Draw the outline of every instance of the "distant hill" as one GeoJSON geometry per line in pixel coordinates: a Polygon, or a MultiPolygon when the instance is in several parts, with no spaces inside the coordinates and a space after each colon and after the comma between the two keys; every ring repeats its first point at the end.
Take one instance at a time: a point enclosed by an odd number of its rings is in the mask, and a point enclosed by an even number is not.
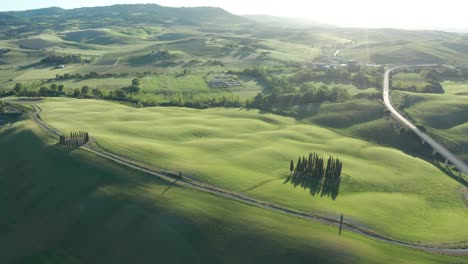
{"type": "MultiPolygon", "coordinates": [[[[237,16],[217,7],[166,7],[154,4],[128,4],[97,7],[78,8],[69,10],[56,7],[24,11],[0,12],[0,48],[11,48],[24,55],[17,57],[18,63],[35,56],[24,52],[37,51],[54,51],[58,49],[66,53],[85,53],[97,58],[108,48],[101,46],[141,44],[137,55],[142,56],[163,48],[187,56],[201,57],[219,60],[223,58],[228,62],[239,61],[243,68],[248,58],[253,65],[264,64],[266,60],[274,64],[287,61],[306,62],[323,56],[330,56],[341,50],[338,56],[375,64],[404,63],[435,63],[466,64],[468,60],[468,34],[452,33],[440,31],[419,30],[346,28],[324,25],[313,20],[265,15],[255,15],[237,16]],[[182,45],[178,40],[185,41],[182,45]]],[[[0,57],[0,62],[10,61],[11,55],[0,57]]],[[[134,47],[128,47],[118,51],[127,52],[134,47]]],[[[119,57],[128,57],[123,54],[119,57]]]]}
{"type": "Polygon", "coordinates": [[[247,18],[253,21],[265,24],[272,26],[283,27],[307,27],[326,26],[326,25],[316,21],[309,19],[300,18],[286,17],[266,15],[244,15],[243,17],[247,18]]]}
{"type": "Polygon", "coordinates": [[[50,27],[55,28],[68,24],[72,20],[76,21],[81,25],[88,28],[94,28],[106,26],[126,26],[142,24],[185,25],[199,26],[205,24],[222,24],[248,22],[246,18],[234,15],[220,8],[210,7],[184,7],[180,8],[166,7],[155,4],[125,4],[100,7],[89,7],[66,10],[56,7],[35,10],[3,12],[0,13],[0,21],[3,25],[30,26],[39,27],[38,23],[44,23],[50,27]]]}

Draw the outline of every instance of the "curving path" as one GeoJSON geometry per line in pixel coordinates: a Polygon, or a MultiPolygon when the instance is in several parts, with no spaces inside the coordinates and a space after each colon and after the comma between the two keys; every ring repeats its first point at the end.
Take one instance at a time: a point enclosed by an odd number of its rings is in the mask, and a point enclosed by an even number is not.
{"type": "MultiPolygon", "coordinates": [[[[125,166],[156,177],[173,184],[201,191],[261,208],[303,219],[317,221],[332,226],[339,227],[340,224],[338,219],[331,218],[315,214],[308,214],[263,201],[237,193],[232,192],[207,184],[195,180],[187,177],[180,177],[172,173],[151,168],[145,165],[91,145],[92,144],[88,144],[81,147],[81,148],[97,155],[125,166]]],[[[401,241],[390,238],[368,229],[366,229],[344,221],[342,229],[355,233],[383,242],[404,247],[435,253],[458,256],[468,256],[468,248],[449,248],[449,244],[443,246],[418,244],[401,241]]],[[[58,138],[62,133],[58,130],[50,126],[41,119],[39,114],[41,110],[37,105],[33,105],[37,112],[31,114],[33,120],[50,134],[58,138]]]]}
{"type": "MultiPolygon", "coordinates": [[[[468,174],[468,165],[466,164],[452,153],[446,148],[428,135],[420,130],[408,120],[404,117],[395,109],[390,100],[390,75],[394,70],[399,68],[394,68],[386,71],[384,78],[384,88],[383,95],[384,101],[386,106],[397,119],[402,123],[408,127],[417,135],[422,139],[423,144],[428,143],[433,149],[435,154],[436,152],[442,155],[446,159],[446,163],[450,162],[451,163],[456,166],[461,173],[468,174]]],[[[431,65],[419,65],[422,66],[433,66],[431,65]]]]}

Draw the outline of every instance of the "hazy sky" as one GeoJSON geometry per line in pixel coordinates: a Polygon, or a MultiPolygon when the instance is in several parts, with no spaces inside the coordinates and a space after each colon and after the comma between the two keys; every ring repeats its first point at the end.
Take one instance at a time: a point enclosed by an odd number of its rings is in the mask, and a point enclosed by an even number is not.
{"type": "Polygon", "coordinates": [[[72,8],[85,6],[108,5],[123,3],[155,3],[168,6],[218,6],[236,14],[267,14],[283,16],[300,17],[335,25],[359,27],[397,27],[401,28],[450,29],[468,29],[468,1],[464,0],[395,0],[391,1],[373,0],[286,0],[282,1],[274,0],[267,1],[251,0],[123,0],[31,0],[9,1],[2,0],[0,10],[22,10],[53,6],[59,6],[65,8],[72,8]]]}

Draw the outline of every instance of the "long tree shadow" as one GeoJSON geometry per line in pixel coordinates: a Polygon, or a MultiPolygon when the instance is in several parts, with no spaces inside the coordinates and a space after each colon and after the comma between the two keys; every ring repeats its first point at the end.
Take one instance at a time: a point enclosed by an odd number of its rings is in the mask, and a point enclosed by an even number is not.
{"type": "Polygon", "coordinates": [[[263,181],[247,189],[243,190],[243,192],[248,192],[256,189],[262,187],[262,186],[274,181],[279,180],[275,178],[276,179],[271,179],[263,181]]]}
{"type": "Polygon", "coordinates": [[[339,178],[335,180],[327,180],[323,177],[312,177],[302,174],[292,175],[287,177],[283,183],[284,184],[290,183],[292,185],[296,188],[298,186],[305,190],[309,190],[309,193],[313,196],[319,195],[322,197],[331,197],[334,201],[338,197],[341,181],[341,179],[339,178]]]}
{"type": "Polygon", "coordinates": [[[170,190],[179,180],[181,178],[176,178],[176,180],[171,183],[161,194],[161,196],[165,196],[163,195],[170,190]]]}
{"type": "Polygon", "coordinates": [[[320,192],[321,197],[325,196],[330,197],[334,200],[336,199],[339,193],[339,188],[341,181],[341,179],[337,179],[337,180],[323,184],[322,186],[321,193],[320,192]]]}

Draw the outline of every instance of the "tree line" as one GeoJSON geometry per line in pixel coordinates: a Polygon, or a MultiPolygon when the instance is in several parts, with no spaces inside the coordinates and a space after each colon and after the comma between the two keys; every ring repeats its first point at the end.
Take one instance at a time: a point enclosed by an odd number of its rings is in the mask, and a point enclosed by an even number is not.
{"type": "Polygon", "coordinates": [[[245,69],[242,71],[228,71],[228,74],[232,74],[243,75],[256,78],[260,82],[264,84],[266,90],[263,92],[272,92],[277,89],[281,93],[295,93],[302,89],[302,85],[312,82],[322,82],[328,84],[335,83],[352,84],[359,89],[365,89],[373,87],[378,88],[382,87],[384,68],[371,69],[362,67],[352,68],[342,68],[318,69],[302,68],[290,76],[280,74],[284,72],[282,67],[276,68],[263,68],[255,67],[253,68],[245,69]]]}
{"type": "Polygon", "coordinates": [[[60,80],[71,79],[88,79],[107,78],[116,78],[121,77],[121,78],[130,76],[129,75],[129,73],[106,73],[100,74],[96,72],[90,72],[85,74],[75,73],[76,74],[65,73],[62,75],[58,74],[56,75],[56,79],[60,80]]]}
{"type": "Polygon", "coordinates": [[[247,101],[246,106],[252,108],[256,108],[269,111],[276,111],[297,105],[313,103],[334,102],[347,100],[350,96],[347,89],[339,87],[330,88],[326,86],[316,87],[313,86],[302,92],[283,94],[275,90],[270,94],[265,95],[262,93],[257,94],[252,100],[247,101]]]}
{"type": "MultiPolygon", "coordinates": [[[[57,74],[56,75],[55,79],[59,80],[76,79],[92,79],[113,78],[125,78],[131,76],[131,75],[139,77],[142,77],[150,75],[159,75],[163,73],[153,72],[142,72],[130,73],[126,72],[120,73],[101,73],[101,74],[93,71],[93,72],[86,73],[84,74],[78,73],[72,74],[74,73],[64,73],[63,75],[57,74]]],[[[188,75],[189,71],[185,69],[182,73],[188,75]]],[[[176,73],[175,75],[181,75],[176,73]]]]}
{"type": "Polygon", "coordinates": [[[339,186],[341,182],[341,177],[343,166],[343,162],[338,158],[330,156],[325,166],[325,159],[316,153],[310,153],[308,157],[300,155],[296,164],[291,159],[289,167],[291,174],[287,179],[286,182],[290,182],[293,186],[300,186],[305,189],[310,189],[311,194],[321,193],[322,196],[326,196],[331,195],[334,200],[338,194],[339,186]]]}
{"type": "MultiPolygon", "coordinates": [[[[391,81],[392,88],[396,90],[400,90],[413,92],[424,93],[434,93],[441,94],[445,93],[442,84],[440,83],[443,79],[437,70],[429,70],[417,69],[416,72],[419,72],[420,78],[421,76],[421,81],[414,82],[412,81],[398,81],[400,80],[395,81],[391,81]]],[[[402,69],[400,72],[410,72],[412,71],[402,69]]]]}
{"type": "Polygon", "coordinates": [[[63,55],[63,56],[55,54],[50,54],[50,55],[44,58],[40,61],[40,63],[45,64],[63,64],[82,63],[89,63],[92,62],[88,59],[82,59],[82,57],[78,55],[63,55]]]}
{"type": "Polygon", "coordinates": [[[77,147],[85,144],[90,141],[89,140],[89,133],[87,132],[80,131],[76,132],[72,132],[71,131],[69,135],[61,135],[59,138],[59,145],[67,147],[77,147]]]}
{"type": "Polygon", "coordinates": [[[65,94],[64,91],[64,85],[51,84],[49,87],[45,86],[35,87],[34,86],[29,88],[27,87],[22,83],[15,83],[14,87],[12,90],[17,97],[57,97],[65,94]]]}

